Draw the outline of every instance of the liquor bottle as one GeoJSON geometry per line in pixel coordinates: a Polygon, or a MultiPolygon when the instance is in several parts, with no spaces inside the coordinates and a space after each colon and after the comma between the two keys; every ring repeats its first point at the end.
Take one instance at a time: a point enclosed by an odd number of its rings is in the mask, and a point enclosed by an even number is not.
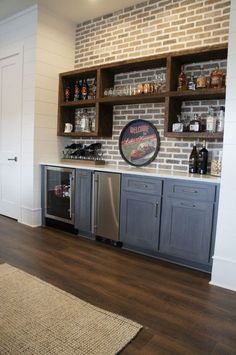
{"type": "Polygon", "coordinates": [[[201,120],[199,116],[197,115],[199,114],[194,114],[193,120],[190,121],[189,127],[189,131],[192,132],[200,132],[202,129],[201,124],[201,120]]]}
{"type": "Polygon", "coordinates": [[[186,75],[184,71],[184,67],[183,64],[181,67],[181,71],[178,77],[178,85],[177,89],[178,91],[182,91],[187,90],[187,80],[186,75]]]}
{"type": "Polygon", "coordinates": [[[207,80],[206,76],[205,76],[203,71],[203,67],[201,65],[201,71],[199,76],[197,77],[196,82],[196,88],[198,89],[202,89],[207,87],[207,80]]]}
{"type": "Polygon", "coordinates": [[[211,88],[222,88],[224,84],[224,73],[220,70],[218,64],[215,69],[211,72],[210,79],[210,84],[211,88]]]}
{"type": "Polygon", "coordinates": [[[90,122],[91,132],[95,132],[96,128],[96,120],[95,116],[92,116],[90,122]]]}
{"type": "Polygon", "coordinates": [[[68,85],[66,85],[64,94],[64,98],[65,102],[71,101],[70,100],[70,86],[68,85]]]}
{"type": "Polygon", "coordinates": [[[215,109],[211,106],[209,109],[209,111],[208,115],[206,119],[206,131],[210,133],[212,133],[216,132],[216,116],[214,110],[215,109]]]}
{"type": "Polygon", "coordinates": [[[224,120],[225,110],[224,106],[220,106],[220,109],[219,114],[217,120],[217,132],[223,132],[224,130],[224,120]]]}
{"type": "Polygon", "coordinates": [[[208,155],[208,150],[206,148],[206,143],[204,140],[203,145],[202,149],[199,151],[198,158],[198,173],[201,174],[205,174],[207,173],[208,155]]]}
{"type": "Polygon", "coordinates": [[[74,101],[78,101],[80,98],[80,87],[79,82],[80,81],[76,80],[74,90],[74,101]]]}
{"type": "Polygon", "coordinates": [[[88,98],[88,87],[87,80],[85,79],[83,79],[82,83],[81,92],[81,96],[83,100],[89,99],[88,98]]]}
{"type": "Polygon", "coordinates": [[[81,111],[80,109],[76,109],[75,112],[75,132],[80,132],[82,131],[81,124],[81,111]]]}
{"type": "Polygon", "coordinates": [[[189,158],[189,173],[197,173],[198,161],[198,154],[197,149],[195,141],[189,158]]]}
{"type": "Polygon", "coordinates": [[[93,97],[91,98],[96,99],[96,90],[97,86],[96,83],[96,79],[94,79],[92,86],[92,93],[93,97]]]}
{"type": "Polygon", "coordinates": [[[194,78],[194,77],[195,76],[191,75],[189,80],[188,83],[188,90],[196,90],[196,84],[194,78]]]}

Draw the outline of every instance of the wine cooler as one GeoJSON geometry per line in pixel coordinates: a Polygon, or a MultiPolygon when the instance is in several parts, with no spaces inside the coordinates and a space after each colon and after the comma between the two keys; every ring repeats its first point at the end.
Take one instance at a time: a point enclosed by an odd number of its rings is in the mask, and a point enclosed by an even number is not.
{"type": "Polygon", "coordinates": [[[45,217],[56,220],[71,224],[74,224],[74,185],[75,171],[74,169],[49,166],[45,166],[45,194],[44,198],[45,204],[45,217]]]}

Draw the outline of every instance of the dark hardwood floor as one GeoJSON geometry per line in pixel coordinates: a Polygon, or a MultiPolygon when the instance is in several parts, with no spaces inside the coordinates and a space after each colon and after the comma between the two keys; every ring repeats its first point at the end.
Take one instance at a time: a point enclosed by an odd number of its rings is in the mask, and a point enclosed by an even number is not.
{"type": "Polygon", "coordinates": [[[236,354],[236,293],[209,285],[209,275],[119,249],[108,245],[92,241],[63,232],[47,228],[30,228],[5,217],[0,216],[0,259],[71,293],[88,302],[141,323],[144,327],[140,333],[122,353],[126,355],[135,354],[139,355],[164,354],[236,354]]]}

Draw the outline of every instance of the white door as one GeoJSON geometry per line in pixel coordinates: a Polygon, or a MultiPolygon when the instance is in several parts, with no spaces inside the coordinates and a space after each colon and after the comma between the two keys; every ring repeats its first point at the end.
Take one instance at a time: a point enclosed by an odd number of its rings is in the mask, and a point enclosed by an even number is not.
{"type": "Polygon", "coordinates": [[[17,219],[19,218],[19,202],[20,180],[20,148],[21,126],[22,96],[22,62],[20,53],[15,54],[4,58],[0,56],[0,213],[9,217],[17,219]]]}

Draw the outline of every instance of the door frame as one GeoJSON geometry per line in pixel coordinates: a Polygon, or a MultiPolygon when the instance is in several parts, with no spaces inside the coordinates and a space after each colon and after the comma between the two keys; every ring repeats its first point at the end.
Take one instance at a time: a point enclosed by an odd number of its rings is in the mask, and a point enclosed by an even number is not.
{"type": "Polygon", "coordinates": [[[19,149],[18,160],[19,164],[18,169],[19,188],[17,191],[17,221],[21,219],[21,202],[22,180],[22,131],[23,109],[23,80],[24,60],[23,62],[24,56],[24,47],[23,43],[18,43],[16,44],[10,45],[0,49],[0,61],[7,59],[11,57],[18,56],[20,72],[20,83],[21,81],[20,90],[20,111],[19,120],[20,118],[19,126],[20,130],[19,131],[19,149]]]}

